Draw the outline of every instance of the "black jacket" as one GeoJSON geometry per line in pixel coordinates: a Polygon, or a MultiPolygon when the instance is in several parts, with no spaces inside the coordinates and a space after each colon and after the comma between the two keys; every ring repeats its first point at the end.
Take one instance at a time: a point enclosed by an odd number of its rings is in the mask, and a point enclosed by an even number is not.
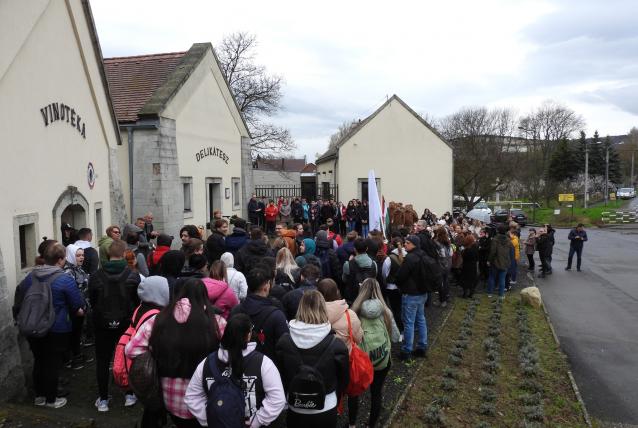
{"type": "Polygon", "coordinates": [[[285,294],[281,300],[283,305],[286,316],[288,320],[295,318],[301,299],[303,295],[306,290],[317,290],[316,284],[305,281],[300,284],[299,287],[285,294]]]}
{"type": "Polygon", "coordinates": [[[206,242],[206,253],[207,259],[210,265],[215,261],[220,259],[222,254],[225,252],[226,245],[225,244],[225,236],[219,232],[215,230],[209,237],[206,242]]]}
{"type": "Polygon", "coordinates": [[[538,236],[536,242],[536,246],[538,253],[539,251],[539,256],[544,257],[551,255],[552,251],[552,242],[550,236],[547,234],[542,234],[538,236]]]}
{"type": "Polygon", "coordinates": [[[266,257],[272,257],[272,253],[270,249],[263,240],[250,240],[239,250],[235,256],[234,265],[235,269],[245,273],[253,267],[255,263],[266,257]]]}
{"type": "Polygon", "coordinates": [[[119,320],[121,328],[126,328],[130,323],[134,308],[138,306],[139,300],[137,293],[137,288],[140,282],[140,277],[138,273],[132,271],[127,267],[122,268],[118,265],[112,262],[107,262],[103,268],[90,277],[88,284],[88,296],[90,304],[92,308],[92,318],[96,329],[106,329],[108,320],[104,318],[103,310],[110,311],[112,306],[100,300],[102,295],[104,295],[103,291],[107,286],[110,293],[114,293],[119,291],[109,286],[109,281],[119,279],[123,281],[118,283],[125,294],[126,300],[125,317],[119,320]]]}
{"type": "Polygon", "coordinates": [[[84,260],[82,266],[83,271],[91,275],[96,273],[99,267],[99,254],[95,249],[91,247],[84,248],[84,260]]]}
{"type": "Polygon", "coordinates": [[[285,294],[295,289],[300,280],[300,269],[295,269],[291,271],[293,279],[291,280],[289,276],[282,271],[281,269],[277,269],[274,284],[270,292],[269,296],[276,299],[281,302],[285,294]]]}
{"type": "Polygon", "coordinates": [[[423,276],[423,270],[421,266],[424,253],[421,249],[416,248],[405,256],[403,262],[396,275],[396,284],[402,294],[415,295],[420,295],[426,292],[422,291],[426,280],[423,276]]]}
{"type": "Polygon", "coordinates": [[[244,301],[231,310],[231,317],[238,313],[244,313],[248,315],[256,329],[263,329],[265,337],[265,343],[261,352],[270,358],[275,362],[275,348],[278,341],[281,337],[289,331],[287,321],[283,312],[275,303],[272,299],[252,294],[248,294],[244,301]]]}
{"type": "Polygon", "coordinates": [[[319,358],[329,345],[332,348],[324,358],[317,368],[322,375],[327,394],[335,391],[339,399],[349,383],[349,361],[348,350],[344,342],[337,338],[332,334],[328,334],[323,340],[313,347],[308,349],[301,349],[296,346],[288,332],[280,338],[276,347],[276,364],[280,371],[284,390],[287,391],[290,383],[302,364],[311,365],[316,364],[319,358]]]}
{"type": "Polygon", "coordinates": [[[438,247],[431,237],[429,233],[425,229],[417,234],[421,242],[421,250],[431,257],[438,260],[439,255],[438,251],[438,247]]]}
{"type": "Polygon", "coordinates": [[[330,205],[322,205],[320,209],[320,213],[322,220],[325,224],[328,218],[334,218],[335,214],[335,212],[334,208],[330,205]]]}

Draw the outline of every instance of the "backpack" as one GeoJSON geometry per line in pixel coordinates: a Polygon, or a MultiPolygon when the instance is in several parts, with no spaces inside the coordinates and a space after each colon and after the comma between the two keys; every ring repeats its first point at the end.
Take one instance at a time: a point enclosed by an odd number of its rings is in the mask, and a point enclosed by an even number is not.
{"type": "Polygon", "coordinates": [[[383,317],[379,317],[375,319],[368,319],[363,317],[359,319],[364,333],[361,349],[367,353],[375,370],[381,370],[386,368],[390,360],[391,342],[383,317]]]}
{"type": "Polygon", "coordinates": [[[16,321],[19,330],[24,336],[38,338],[44,337],[49,331],[55,322],[56,315],[53,303],[51,285],[56,279],[65,274],[61,271],[52,274],[42,283],[32,272],[31,277],[31,285],[23,294],[16,292],[16,304],[19,308],[16,321]]]}
{"type": "Polygon", "coordinates": [[[328,249],[324,249],[319,258],[321,265],[321,270],[322,278],[332,278],[332,272],[330,256],[329,251],[328,249]]]}
{"type": "Polygon", "coordinates": [[[125,283],[131,272],[127,266],[119,277],[112,277],[106,274],[103,270],[99,270],[94,276],[99,278],[101,284],[98,290],[98,301],[94,311],[100,314],[102,324],[98,327],[109,329],[117,329],[130,317],[131,311],[131,302],[129,297],[125,288],[125,283]]]}
{"type": "Polygon", "coordinates": [[[355,300],[358,294],[360,285],[366,278],[376,278],[377,265],[374,263],[368,267],[362,268],[358,265],[354,259],[348,262],[349,270],[348,278],[349,282],[346,291],[346,299],[351,302],[355,300]]]}
{"type": "Polygon", "coordinates": [[[132,362],[132,360],[127,358],[125,354],[125,347],[143,324],[149,319],[160,312],[158,309],[152,309],[143,314],[135,324],[135,321],[140,307],[137,307],[133,315],[132,320],[130,325],[120,338],[116,346],[114,354],[112,370],[114,381],[117,385],[124,389],[129,388],[129,373],[132,362]]]}
{"type": "Polygon", "coordinates": [[[437,260],[426,254],[423,254],[420,261],[422,280],[417,282],[418,289],[422,293],[432,292],[441,288],[443,279],[443,270],[437,260]]]}
{"type": "Polygon", "coordinates": [[[157,363],[150,350],[148,350],[139,355],[132,361],[128,375],[130,389],[134,392],[139,401],[144,404],[145,409],[154,410],[156,411],[162,408],[163,404],[162,391],[159,376],[157,369],[157,363]]]}
{"type": "Polygon", "coordinates": [[[347,309],[345,313],[347,319],[349,332],[349,338],[351,346],[351,351],[349,357],[349,383],[346,389],[346,393],[350,396],[358,396],[364,392],[369,387],[373,380],[374,375],[374,371],[372,363],[367,353],[358,347],[353,337],[350,316],[347,309]]]}
{"type": "MultiPolygon", "coordinates": [[[[223,375],[219,368],[220,361],[216,351],[207,357],[203,367],[202,378],[204,391],[207,391],[206,414],[208,427],[231,428],[245,428],[247,415],[246,414],[246,404],[242,379],[232,375],[223,375]],[[209,387],[207,379],[212,377],[214,381],[209,387]]],[[[261,367],[261,359],[263,359],[263,354],[256,352],[252,352],[243,358],[245,363],[250,359],[259,357],[260,361],[251,361],[251,363],[258,363],[261,367]]]]}
{"type": "Polygon", "coordinates": [[[293,346],[296,350],[301,360],[301,364],[293,378],[291,380],[288,389],[288,403],[290,407],[298,409],[317,410],[324,408],[326,393],[326,388],[323,377],[317,368],[330,352],[335,339],[333,334],[329,343],[324,349],[322,353],[314,365],[305,364],[301,355],[297,347],[293,346]]]}

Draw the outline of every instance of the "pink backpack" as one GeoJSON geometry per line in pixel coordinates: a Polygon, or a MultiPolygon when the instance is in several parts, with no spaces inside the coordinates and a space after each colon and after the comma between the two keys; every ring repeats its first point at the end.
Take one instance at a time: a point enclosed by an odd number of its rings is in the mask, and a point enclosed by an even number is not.
{"type": "MultiPolygon", "coordinates": [[[[122,388],[125,389],[129,387],[129,371],[133,360],[127,358],[125,354],[125,346],[128,344],[132,337],[143,324],[146,321],[160,312],[158,309],[151,309],[142,315],[135,326],[133,325],[133,321],[120,338],[114,352],[113,366],[112,371],[115,383],[122,388]]],[[[138,305],[133,314],[132,320],[135,320],[140,307],[138,305]]]]}

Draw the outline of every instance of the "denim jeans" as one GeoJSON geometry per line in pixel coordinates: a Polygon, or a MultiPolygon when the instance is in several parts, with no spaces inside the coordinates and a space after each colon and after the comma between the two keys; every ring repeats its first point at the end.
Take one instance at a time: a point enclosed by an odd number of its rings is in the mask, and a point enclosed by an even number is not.
{"type": "Polygon", "coordinates": [[[427,293],[419,295],[412,295],[402,294],[402,318],[404,329],[403,333],[404,335],[403,343],[401,347],[401,352],[407,353],[411,353],[413,349],[414,336],[418,333],[418,342],[416,346],[417,349],[427,349],[427,326],[425,316],[425,310],[424,306],[427,297],[427,293]]]}
{"type": "Polygon", "coordinates": [[[499,280],[498,281],[499,296],[504,296],[505,290],[505,277],[508,270],[501,270],[491,266],[488,281],[487,293],[491,295],[494,289],[495,280],[499,280]]]}
{"type": "Polygon", "coordinates": [[[573,257],[575,253],[577,257],[577,269],[579,270],[581,269],[582,253],[583,247],[578,248],[571,246],[570,246],[568,258],[568,263],[566,267],[571,268],[573,257]]]}
{"type": "Polygon", "coordinates": [[[367,238],[369,229],[369,225],[367,224],[362,224],[362,237],[367,238]]]}
{"type": "Polygon", "coordinates": [[[517,261],[514,259],[512,259],[510,267],[508,272],[511,279],[511,281],[512,281],[516,282],[517,278],[517,261]]]}
{"type": "Polygon", "coordinates": [[[348,233],[355,229],[356,223],[353,221],[347,221],[347,231],[348,233]]]}

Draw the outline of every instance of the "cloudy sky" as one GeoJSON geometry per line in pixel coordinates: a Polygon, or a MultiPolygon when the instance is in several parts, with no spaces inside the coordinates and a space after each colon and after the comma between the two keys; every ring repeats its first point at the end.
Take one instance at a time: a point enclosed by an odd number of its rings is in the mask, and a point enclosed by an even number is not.
{"type": "Polygon", "coordinates": [[[257,58],[269,71],[284,76],[284,111],[272,120],[289,128],[298,146],[298,154],[314,161],[315,153],[325,151],[329,137],[343,121],[365,118],[393,94],[397,94],[415,110],[430,117],[442,117],[464,106],[509,106],[524,114],[548,98],[563,103],[580,113],[586,121],[588,135],[596,129],[603,135],[625,134],[633,126],[638,126],[638,27],[635,22],[638,5],[634,0],[530,0],[458,0],[451,2],[425,0],[301,2],[297,0],[221,2],[185,0],[91,0],[104,57],[187,50],[192,43],[210,41],[215,45],[227,34],[238,31],[252,32],[259,39],[257,58]]]}

